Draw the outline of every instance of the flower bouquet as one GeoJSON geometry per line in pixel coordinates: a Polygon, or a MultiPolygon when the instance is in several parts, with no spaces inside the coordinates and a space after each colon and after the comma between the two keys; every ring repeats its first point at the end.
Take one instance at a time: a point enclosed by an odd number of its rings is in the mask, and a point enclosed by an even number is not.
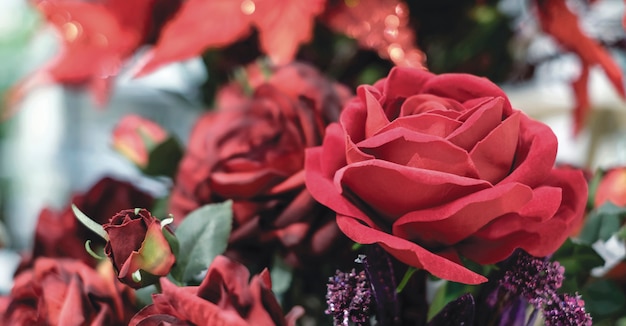
{"type": "MultiPolygon", "coordinates": [[[[168,190],[160,195],[122,178],[107,176],[73,194],[62,208],[43,208],[38,215],[32,246],[22,251],[8,292],[0,295],[1,325],[587,325],[626,325],[626,225],[626,168],[618,166],[590,171],[587,166],[574,167],[557,161],[557,137],[550,127],[516,108],[505,91],[492,81],[502,77],[502,69],[513,69],[513,58],[486,46],[514,36],[497,1],[464,1],[444,14],[436,3],[393,0],[242,0],[97,0],[36,0],[32,5],[59,34],[62,46],[55,59],[14,85],[8,92],[5,123],[10,123],[21,100],[43,84],[60,84],[87,89],[101,105],[124,85],[114,83],[117,75],[148,76],[165,65],[202,55],[209,79],[202,87],[208,110],[200,112],[181,142],[175,133],[145,117],[129,112],[110,131],[110,146],[132,163],[140,176],[168,190]],[[430,21],[427,14],[459,18],[453,30],[430,21]],[[470,50],[440,48],[464,39],[470,50]]],[[[625,96],[621,69],[603,45],[582,31],[575,11],[562,0],[538,0],[528,4],[538,25],[565,49],[581,57],[580,74],[571,86],[575,93],[573,135],[588,128],[591,103],[587,91],[590,67],[599,64],[620,96],[625,96]]]]}

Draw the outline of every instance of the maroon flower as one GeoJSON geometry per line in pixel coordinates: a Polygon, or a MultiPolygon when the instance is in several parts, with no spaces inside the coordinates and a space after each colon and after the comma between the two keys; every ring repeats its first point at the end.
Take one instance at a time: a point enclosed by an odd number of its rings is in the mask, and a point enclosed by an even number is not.
{"type": "Polygon", "coordinates": [[[32,269],[24,271],[16,276],[14,285],[8,298],[4,299],[6,306],[4,313],[0,313],[2,325],[60,325],[64,326],[81,325],[125,325],[133,314],[134,300],[131,291],[116,281],[112,273],[108,273],[106,268],[111,269],[110,264],[105,264],[97,271],[79,261],[70,259],[54,259],[42,257],[36,260],[32,269]]]}
{"type": "Polygon", "coordinates": [[[350,239],[363,244],[377,243],[399,260],[409,265],[424,269],[441,278],[466,283],[483,283],[485,278],[465,268],[461,262],[460,255],[483,265],[505,260],[517,247],[535,256],[546,256],[554,252],[582,221],[587,195],[586,181],[580,171],[553,168],[557,147],[556,137],[547,126],[512,108],[503,91],[486,79],[464,74],[437,75],[418,69],[394,68],[386,78],[371,86],[361,86],[355,99],[346,105],[340,119],[340,123],[329,126],[322,146],[307,151],[306,172],[306,186],[316,199],[337,212],[337,224],[350,239]]]}
{"type": "Polygon", "coordinates": [[[163,232],[169,232],[172,237],[174,234],[166,227],[162,227],[160,221],[154,217],[146,209],[128,209],[121,211],[112,217],[108,223],[103,225],[104,230],[108,235],[109,239],[105,247],[105,253],[111,260],[118,273],[118,277],[120,281],[134,288],[138,288],[155,283],[158,276],[164,276],[168,274],[175,261],[175,257],[163,232]]]}
{"type": "Polygon", "coordinates": [[[160,325],[164,324],[179,325],[230,325],[234,326],[255,325],[295,325],[295,321],[302,313],[301,308],[297,307],[285,316],[271,290],[271,281],[267,268],[250,280],[250,274],[246,267],[223,256],[217,256],[211,265],[204,280],[199,286],[177,287],[165,278],[161,278],[162,294],[153,294],[153,304],[146,307],[136,314],[129,323],[130,326],[141,325],[160,325]]]}
{"type": "Polygon", "coordinates": [[[304,149],[321,144],[326,125],[337,118],[347,91],[326,79],[311,66],[296,63],[276,69],[266,82],[260,74],[253,74],[249,82],[254,90],[253,98],[245,98],[241,89],[232,85],[220,93],[219,110],[203,115],[193,129],[187,151],[180,165],[170,203],[170,210],[179,221],[189,212],[205,204],[232,199],[234,214],[233,232],[230,239],[231,253],[246,254],[259,258],[259,251],[271,254],[273,243],[283,249],[289,261],[296,264],[305,257],[326,252],[340,235],[331,213],[312,198],[304,186],[304,149]]]}
{"type": "MultiPolygon", "coordinates": [[[[104,247],[105,242],[78,221],[74,215],[70,206],[58,211],[47,208],[40,213],[39,220],[36,228],[33,258],[41,256],[52,257],[69,257],[78,259],[92,266],[96,265],[97,261],[86,252],[84,245],[87,240],[92,240],[92,248],[104,247]]],[[[78,194],[73,196],[70,202],[74,204],[83,212],[99,224],[105,224],[116,213],[123,209],[138,207],[151,207],[154,199],[149,195],[135,188],[132,184],[108,178],[102,179],[84,194],[78,194]]]]}

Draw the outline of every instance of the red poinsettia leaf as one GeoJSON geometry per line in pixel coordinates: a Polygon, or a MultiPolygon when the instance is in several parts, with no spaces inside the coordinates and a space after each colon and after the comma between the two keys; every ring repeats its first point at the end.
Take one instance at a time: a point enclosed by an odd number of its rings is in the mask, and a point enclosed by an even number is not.
{"type": "Polygon", "coordinates": [[[586,82],[588,78],[584,76],[589,67],[595,65],[600,65],[619,94],[622,98],[626,98],[626,92],[623,85],[623,77],[620,68],[603,47],[584,33],[579,25],[577,16],[569,10],[564,0],[559,0],[541,1],[537,0],[539,20],[544,31],[550,34],[566,49],[576,53],[580,57],[583,66],[581,76],[573,85],[577,102],[576,107],[575,117],[577,125],[575,130],[579,130],[586,115],[589,105],[586,82]]]}
{"type": "Polygon", "coordinates": [[[141,69],[137,75],[146,74],[164,64],[189,58],[201,54],[206,48],[225,46],[241,38],[250,32],[250,21],[251,17],[240,1],[226,0],[188,0],[182,6],[179,11],[164,27],[155,48],[149,54],[148,62],[141,69]]]}
{"type": "Polygon", "coordinates": [[[311,39],[315,16],[319,15],[324,9],[326,0],[258,0],[256,1],[244,1],[244,3],[253,4],[254,8],[254,12],[253,17],[255,25],[259,31],[260,44],[263,51],[277,64],[285,64],[292,60],[295,55],[300,44],[307,42],[311,39]]]}

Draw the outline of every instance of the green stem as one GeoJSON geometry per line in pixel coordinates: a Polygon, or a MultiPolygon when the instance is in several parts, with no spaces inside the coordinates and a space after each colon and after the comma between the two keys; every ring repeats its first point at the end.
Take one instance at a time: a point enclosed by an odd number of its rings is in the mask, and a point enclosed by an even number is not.
{"type": "Polygon", "coordinates": [[[411,277],[417,270],[415,267],[410,266],[405,273],[400,283],[397,287],[396,289],[396,293],[401,293],[407,284],[411,277]]]}

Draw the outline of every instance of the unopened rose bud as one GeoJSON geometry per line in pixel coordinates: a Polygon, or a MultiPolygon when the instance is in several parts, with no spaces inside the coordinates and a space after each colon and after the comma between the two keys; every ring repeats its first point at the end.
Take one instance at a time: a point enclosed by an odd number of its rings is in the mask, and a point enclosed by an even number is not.
{"type": "Polygon", "coordinates": [[[595,207],[599,207],[608,201],[611,202],[617,206],[626,206],[626,166],[609,170],[602,178],[598,186],[595,197],[595,207]]]}
{"type": "Polygon", "coordinates": [[[109,223],[102,225],[109,238],[105,247],[105,252],[112,262],[118,274],[118,280],[134,288],[138,288],[155,283],[159,276],[167,275],[175,262],[175,257],[164,233],[167,232],[173,236],[172,232],[166,227],[162,227],[161,222],[144,209],[128,209],[119,212],[110,219],[109,223]]]}
{"type": "Polygon", "coordinates": [[[149,155],[152,150],[168,138],[168,133],[156,123],[137,115],[128,115],[121,119],[113,131],[113,147],[139,167],[144,168],[149,164],[149,155]]]}

